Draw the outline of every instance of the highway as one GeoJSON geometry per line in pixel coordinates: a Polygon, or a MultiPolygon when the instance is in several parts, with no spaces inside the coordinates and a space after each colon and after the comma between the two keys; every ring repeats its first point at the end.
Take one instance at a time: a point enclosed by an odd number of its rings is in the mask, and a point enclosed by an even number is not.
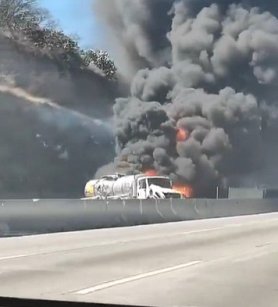
{"type": "Polygon", "coordinates": [[[86,231],[0,239],[0,295],[5,296],[123,304],[158,306],[232,307],[237,306],[277,306],[278,302],[278,213],[203,220],[121,228],[86,231]]]}

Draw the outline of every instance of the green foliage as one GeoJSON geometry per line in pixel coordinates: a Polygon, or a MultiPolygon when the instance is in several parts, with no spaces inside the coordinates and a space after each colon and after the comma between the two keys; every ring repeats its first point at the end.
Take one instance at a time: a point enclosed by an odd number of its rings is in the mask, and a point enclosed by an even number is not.
{"type": "Polygon", "coordinates": [[[0,0],[0,30],[6,33],[15,40],[20,43],[24,42],[29,48],[33,46],[33,50],[38,51],[57,61],[59,65],[62,69],[79,68],[90,68],[90,65],[93,64],[102,71],[105,76],[110,80],[115,78],[117,70],[114,63],[110,58],[107,52],[96,50],[84,50],[80,49],[76,40],[66,35],[61,31],[56,29],[55,24],[47,11],[39,7],[36,0],[0,0]]]}
{"type": "Polygon", "coordinates": [[[81,51],[83,63],[86,66],[90,66],[88,65],[93,64],[101,70],[105,75],[108,79],[114,79],[117,71],[116,67],[114,63],[110,58],[107,52],[99,50],[89,50],[85,51],[81,51]]]}
{"type": "Polygon", "coordinates": [[[46,28],[39,27],[35,28],[28,28],[24,30],[24,34],[33,45],[43,53],[49,56],[60,64],[62,64],[63,69],[75,68],[79,68],[83,65],[80,55],[80,51],[77,42],[68,36],[66,36],[63,32],[46,28]]]}
{"type": "Polygon", "coordinates": [[[29,27],[37,26],[51,19],[47,11],[39,7],[36,0],[0,0],[0,26],[2,29],[10,31],[12,33],[23,30],[29,27]]]}

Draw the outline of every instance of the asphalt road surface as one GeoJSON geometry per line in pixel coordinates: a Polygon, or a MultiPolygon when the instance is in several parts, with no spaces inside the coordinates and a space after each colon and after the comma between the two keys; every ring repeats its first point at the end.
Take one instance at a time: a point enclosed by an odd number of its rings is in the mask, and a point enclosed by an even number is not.
{"type": "Polygon", "coordinates": [[[259,215],[164,224],[100,230],[0,239],[0,295],[5,296],[113,303],[155,306],[233,306],[278,306],[278,213],[259,215]]]}

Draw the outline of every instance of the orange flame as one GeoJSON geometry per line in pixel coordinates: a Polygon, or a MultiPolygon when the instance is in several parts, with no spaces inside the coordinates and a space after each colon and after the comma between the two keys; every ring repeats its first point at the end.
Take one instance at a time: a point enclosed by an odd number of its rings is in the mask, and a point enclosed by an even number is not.
{"type": "Polygon", "coordinates": [[[147,176],[157,176],[158,174],[156,170],[151,169],[146,171],[143,173],[147,176]]]}
{"type": "Polygon", "coordinates": [[[176,141],[179,142],[183,142],[187,140],[189,136],[189,132],[186,130],[182,128],[178,128],[176,136],[176,141]]]}
{"type": "Polygon", "coordinates": [[[189,198],[193,197],[193,188],[191,186],[182,184],[174,184],[173,187],[174,190],[182,194],[184,197],[189,198]]]}

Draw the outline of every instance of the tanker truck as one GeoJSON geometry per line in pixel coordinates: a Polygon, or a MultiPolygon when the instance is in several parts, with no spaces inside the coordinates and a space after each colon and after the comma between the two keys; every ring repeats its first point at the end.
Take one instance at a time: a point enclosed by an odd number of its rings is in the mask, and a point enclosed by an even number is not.
{"type": "Polygon", "coordinates": [[[169,177],[163,176],[150,176],[142,174],[136,175],[123,175],[118,174],[114,175],[105,176],[99,179],[91,180],[86,184],[84,194],[85,192],[85,198],[94,199],[160,199],[183,198],[183,196],[180,192],[176,191],[172,188],[172,183],[169,177]]]}

